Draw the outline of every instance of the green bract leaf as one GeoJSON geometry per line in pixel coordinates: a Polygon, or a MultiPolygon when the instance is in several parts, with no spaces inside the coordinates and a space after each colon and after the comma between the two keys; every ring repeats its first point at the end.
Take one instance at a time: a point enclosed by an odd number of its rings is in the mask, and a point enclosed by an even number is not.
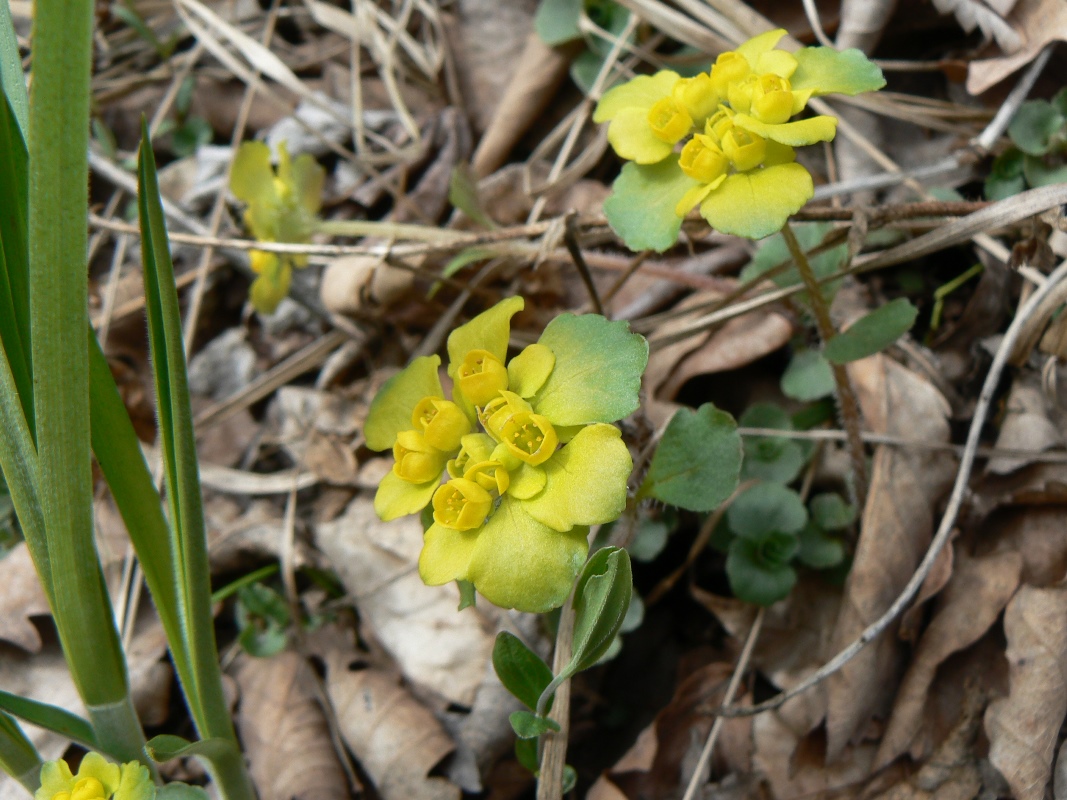
{"type": "Polygon", "coordinates": [[[737,497],[727,510],[726,515],[731,530],[740,537],[758,539],[772,532],[782,532],[792,534],[799,532],[808,521],[808,512],[798,494],[780,483],[766,482],[755,485],[737,497]]]}
{"type": "Polygon", "coordinates": [[[913,326],[918,313],[917,308],[904,298],[898,298],[877,309],[856,322],[845,331],[836,335],[826,345],[824,355],[831,362],[841,364],[861,359],[874,354],[891,344],[913,326]]]}
{"type": "Polygon", "coordinates": [[[832,369],[828,361],[816,350],[803,350],[795,354],[781,379],[781,390],[786,396],[799,401],[808,402],[832,395],[835,387],[832,369]]]}
{"type": "Polygon", "coordinates": [[[575,616],[572,659],[559,676],[572,675],[594,665],[608,649],[626,617],[632,594],[632,576],[630,560],[625,550],[609,547],[597,552],[586,564],[576,584],[574,604],[575,616]]]}
{"type": "Polygon", "coordinates": [[[614,183],[612,193],[604,205],[604,212],[611,226],[629,248],[635,251],[647,249],[663,252],[676,243],[682,220],[675,213],[675,208],[685,193],[699,184],[684,174],[679,167],[677,155],[672,155],[658,163],[643,165],[627,163],[614,183]]]}
{"type": "Polygon", "coordinates": [[[814,189],[812,177],[802,165],[794,162],[774,164],[745,172],[739,172],[729,176],[700,203],[700,213],[710,225],[718,231],[755,240],[764,238],[779,231],[791,215],[797,212],[812,198],[814,189]]]}
{"type": "Polygon", "coordinates": [[[817,569],[825,569],[839,565],[844,559],[844,548],[842,542],[832,537],[815,525],[810,523],[799,533],[799,548],[797,552],[797,558],[807,566],[817,569]]]}
{"type": "MultiPolygon", "coordinates": [[[[474,585],[468,581],[460,579],[456,581],[460,594],[460,602],[457,610],[461,611],[468,607],[476,607],[476,589],[474,585]]],[[[424,510],[429,509],[430,513],[430,524],[432,524],[432,506],[427,505],[424,510]]],[[[430,527],[427,524],[426,528],[430,527]]]]}
{"type": "Polygon", "coordinates": [[[823,493],[812,498],[809,504],[812,519],[814,523],[824,530],[841,530],[849,527],[856,520],[856,508],[850,504],[846,503],[840,495],[835,493],[823,493]]]}
{"type": "Polygon", "coordinates": [[[558,732],[560,728],[559,724],[552,720],[544,717],[540,717],[531,712],[519,710],[510,714],[509,721],[516,735],[521,739],[534,739],[550,731],[558,732]]]}
{"type": "MultiPolygon", "coordinates": [[[[797,477],[807,458],[804,447],[799,442],[780,437],[746,436],[743,441],[744,454],[741,478],[755,478],[782,483],[788,483],[797,477]]],[[[790,417],[786,412],[773,404],[760,403],[750,406],[742,415],[738,424],[743,427],[793,430],[794,426],[790,417]]]]}
{"type": "Polygon", "coordinates": [[[440,358],[434,355],[414,359],[407,367],[386,381],[371,403],[364,426],[364,434],[368,448],[378,451],[387,450],[393,446],[399,432],[412,428],[412,414],[419,401],[428,396],[443,397],[443,392],[438,374],[440,358]]]}
{"type": "Polygon", "coordinates": [[[209,796],[205,790],[201,787],[180,782],[172,782],[156,788],[155,796],[155,800],[209,800],[209,796]]]}
{"type": "Polygon", "coordinates": [[[578,24],[582,9],[582,0],[542,0],[537,10],[534,20],[534,26],[537,34],[544,43],[550,46],[554,46],[580,38],[581,34],[578,24]]]}
{"type": "Polygon", "coordinates": [[[552,680],[552,672],[548,665],[513,634],[503,631],[497,636],[492,655],[493,666],[501,682],[509,692],[531,709],[536,708],[539,697],[552,680]]]}
{"type": "Polygon", "coordinates": [[[1037,156],[1043,155],[1049,151],[1051,138],[1064,127],[1066,121],[1064,115],[1046,101],[1035,100],[1023,103],[1008,128],[1008,134],[1017,147],[1027,154],[1037,156]]]}
{"type": "Polygon", "coordinates": [[[723,502],[737,487],[741,466],[742,446],[736,423],[729,414],[708,403],[696,410],[680,409],[671,420],[653,456],[647,479],[648,493],[664,502],[693,511],[711,511],[723,502]]]}
{"type": "Polygon", "coordinates": [[[489,217],[482,204],[479,194],[477,180],[468,165],[460,162],[453,170],[449,185],[449,202],[472,220],[488,230],[497,227],[493,220],[489,217]]]}
{"type": "Polygon", "coordinates": [[[796,536],[778,532],[772,532],[760,538],[752,539],[738,536],[731,543],[726,563],[726,569],[732,590],[739,599],[762,606],[769,606],[787,596],[796,581],[796,574],[789,562],[799,545],[796,536]]]}
{"type": "Polygon", "coordinates": [[[564,314],[550,322],[538,341],[555,354],[555,366],[532,403],[537,412],[559,426],[579,425],[595,422],[614,422],[632,413],[639,405],[638,393],[642,376],[648,360],[648,344],[643,337],[630,331],[628,324],[622,321],[612,322],[598,315],[591,314],[579,316],[564,314]]]}
{"type": "Polygon", "coordinates": [[[200,756],[211,760],[228,757],[237,747],[234,742],[218,738],[208,738],[192,742],[176,735],[162,734],[154,737],[145,744],[145,752],[154,762],[161,763],[175,758],[191,756],[200,756]]]}
{"type": "Polygon", "coordinates": [[[1067,165],[1050,155],[1044,158],[1026,155],[1023,161],[1023,170],[1026,181],[1030,187],[1034,188],[1067,182],[1067,165]]]}
{"type": "Polygon", "coordinates": [[[829,47],[807,47],[794,52],[798,65],[790,80],[791,88],[795,93],[811,89],[814,95],[837,94],[854,95],[864,92],[877,90],[885,86],[886,82],[881,70],[856,48],[839,51],[829,47]]]}
{"type": "Polygon", "coordinates": [[[525,739],[517,738],[515,744],[515,750],[516,758],[520,764],[535,775],[539,773],[538,750],[538,743],[536,739],[525,739]]]}

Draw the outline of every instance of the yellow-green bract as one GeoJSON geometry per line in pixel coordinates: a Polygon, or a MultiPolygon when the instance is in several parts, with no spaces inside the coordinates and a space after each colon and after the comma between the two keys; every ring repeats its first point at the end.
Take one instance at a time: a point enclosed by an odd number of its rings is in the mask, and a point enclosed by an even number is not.
{"type": "MultiPolygon", "coordinates": [[[[277,172],[272,166],[269,146],[261,142],[244,142],[238,150],[231,173],[230,188],[236,198],[247,204],[243,220],[258,242],[308,243],[315,226],[315,218],[320,208],[325,171],[308,153],[291,160],[285,142],[279,143],[277,172]]],[[[253,249],[250,253],[251,266],[258,276],[249,291],[256,310],[266,313],[273,311],[289,291],[293,266],[304,267],[308,263],[305,255],[276,254],[253,249]]]]}
{"type": "Polygon", "coordinates": [[[60,760],[45,762],[41,770],[41,785],[35,793],[35,800],[153,800],[156,794],[154,785],[147,768],[135,761],[120,765],[109,762],[96,752],[89,752],[83,758],[77,773],[73,774],[65,761],[60,760]]]}
{"type": "Polygon", "coordinates": [[[539,340],[506,363],[511,317],[523,308],[523,298],[513,297],[502,301],[454,331],[448,339],[448,373],[453,382],[452,400],[445,399],[438,372],[438,356],[418,358],[385,384],[372,403],[363,432],[370,449],[394,451],[394,468],[380,483],[375,499],[376,512],[386,520],[417,512],[432,502],[434,521],[425,536],[419,567],[423,580],[432,586],[465,579],[490,601],[503,607],[543,613],[562,604],[586,557],[588,526],[615,520],[626,506],[626,484],[633,462],[617,428],[612,424],[638,407],[638,391],[648,355],[647,342],[621,322],[611,322],[597,315],[562,315],[549,324],[539,340]]]}
{"type": "Polygon", "coordinates": [[[604,209],[611,223],[630,248],[664,250],[676,241],[682,218],[696,207],[712,227],[722,232],[757,239],[778,231],[813,195],[813,181],[807,170],[795,161],[794,147],[833,140],[838,120],[826,115],[791,121],[814,96],[831,93],[852,94],[881,88],[886,83],[879,69],[858,51],[816,47],[789,53],[775,47],[786,31],[779,29],[756,36],[732,51],[721,54],[709,71],[686,79],[669,70],[638,77],[607,92],[598,103],[593,120],[610,123],[607,137],[618,155],[632,162],[625,166],[604,209]]]}

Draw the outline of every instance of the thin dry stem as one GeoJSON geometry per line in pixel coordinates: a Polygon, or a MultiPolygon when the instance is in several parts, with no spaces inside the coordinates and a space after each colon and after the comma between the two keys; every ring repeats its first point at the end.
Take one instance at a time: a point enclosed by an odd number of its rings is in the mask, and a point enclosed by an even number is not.
{"type": "MultiPolygon", "coordinates": [[[[835,383],[840,417],[848,438],[848,447],[853,470],[853,487],[857,507],[863,508],[868,483],[864,449],[861,433],[861,416],[858,402],[844,365],[835,363],[831,365],[835,383]]],[[[782,234],[807,291],[810,305],[813,311],[819,335],[824,347],[837,335],[819,283],[804,252],[787,221],[782,230],[782,234]]]]}
{"type": "MultiPolygon", "coordinates": [[[[571,680],[567,678],[556,690],[551,717],[560,727],[559,732],[551,732],[545,735],[536,800],[559,800],[562,796],[563,775],[566,757],[569,728],[571,680]]],[[[572,598],[568,598],[561,610],[557,633],[552,672],[557,675],[571,662],[575,613],[572,598]]]]}

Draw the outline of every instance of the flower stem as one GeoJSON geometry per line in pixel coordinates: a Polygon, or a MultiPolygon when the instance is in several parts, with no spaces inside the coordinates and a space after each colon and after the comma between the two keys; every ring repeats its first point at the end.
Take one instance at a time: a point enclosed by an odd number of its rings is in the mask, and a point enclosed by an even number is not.
{"type": "MultiPolygon", "coordinates": [[[[561,730],[543,735],[541,740],[544,744],[540,762],[541,766],[537,789],[537,800],[558,800],[562,797],[563,773],[565,764],[569,726],[570,678],[566,678],[556,689],[551,718],[559,724],[561,730]]],[[[552,673],[559,675],[571,662],[575,613],[571,597],[561,609],[557,631],[552,673]]]]}
{"type": "MultiPolygon", "coordinates": [[[[867,474],[864,450],[861,434],[861,417],[858,403],[844,364],[830,364],[836,387],[838,411],[845,431],[854,475],[853,489],[857,506],[862,509],[865,501],[867,486],[867,474]]],[[[829,309],[818,281],[804,252],[787,220],[781,232],[806,288],[820,338],[824,347],[837,333],[830,316],[829,309]]]]}

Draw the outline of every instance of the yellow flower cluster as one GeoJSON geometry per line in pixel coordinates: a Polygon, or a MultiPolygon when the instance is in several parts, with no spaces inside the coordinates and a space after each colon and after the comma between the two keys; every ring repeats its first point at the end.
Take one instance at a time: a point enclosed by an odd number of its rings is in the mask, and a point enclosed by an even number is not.
{"type": "Polygon", "coordinates": [[[813,181],[806,169],[795,163],[794,147],[834,139],[837,119],[825,115],[790,122],[815,95],[831,92],[854,93],[883,85],[881,73],[855,50],[841,54],[827,48],[806,48],[794,54],[774,48],[786,32],[780,29],[762,34],[719,56],[708,71],[686,79],[669,70],[638,77],[605,93],[593,115],[596,122],[609,122],[608,139],[619,156],[641,166],[666,164],[668,169],[649,173],[653,183],[664,186],[679,219],[699,205],[701,214],[719,231],[758,239],[776,231],[813,195],[813,181]],[[864,73],[857,80],[842,75],[857,63],[864,73]]]}

